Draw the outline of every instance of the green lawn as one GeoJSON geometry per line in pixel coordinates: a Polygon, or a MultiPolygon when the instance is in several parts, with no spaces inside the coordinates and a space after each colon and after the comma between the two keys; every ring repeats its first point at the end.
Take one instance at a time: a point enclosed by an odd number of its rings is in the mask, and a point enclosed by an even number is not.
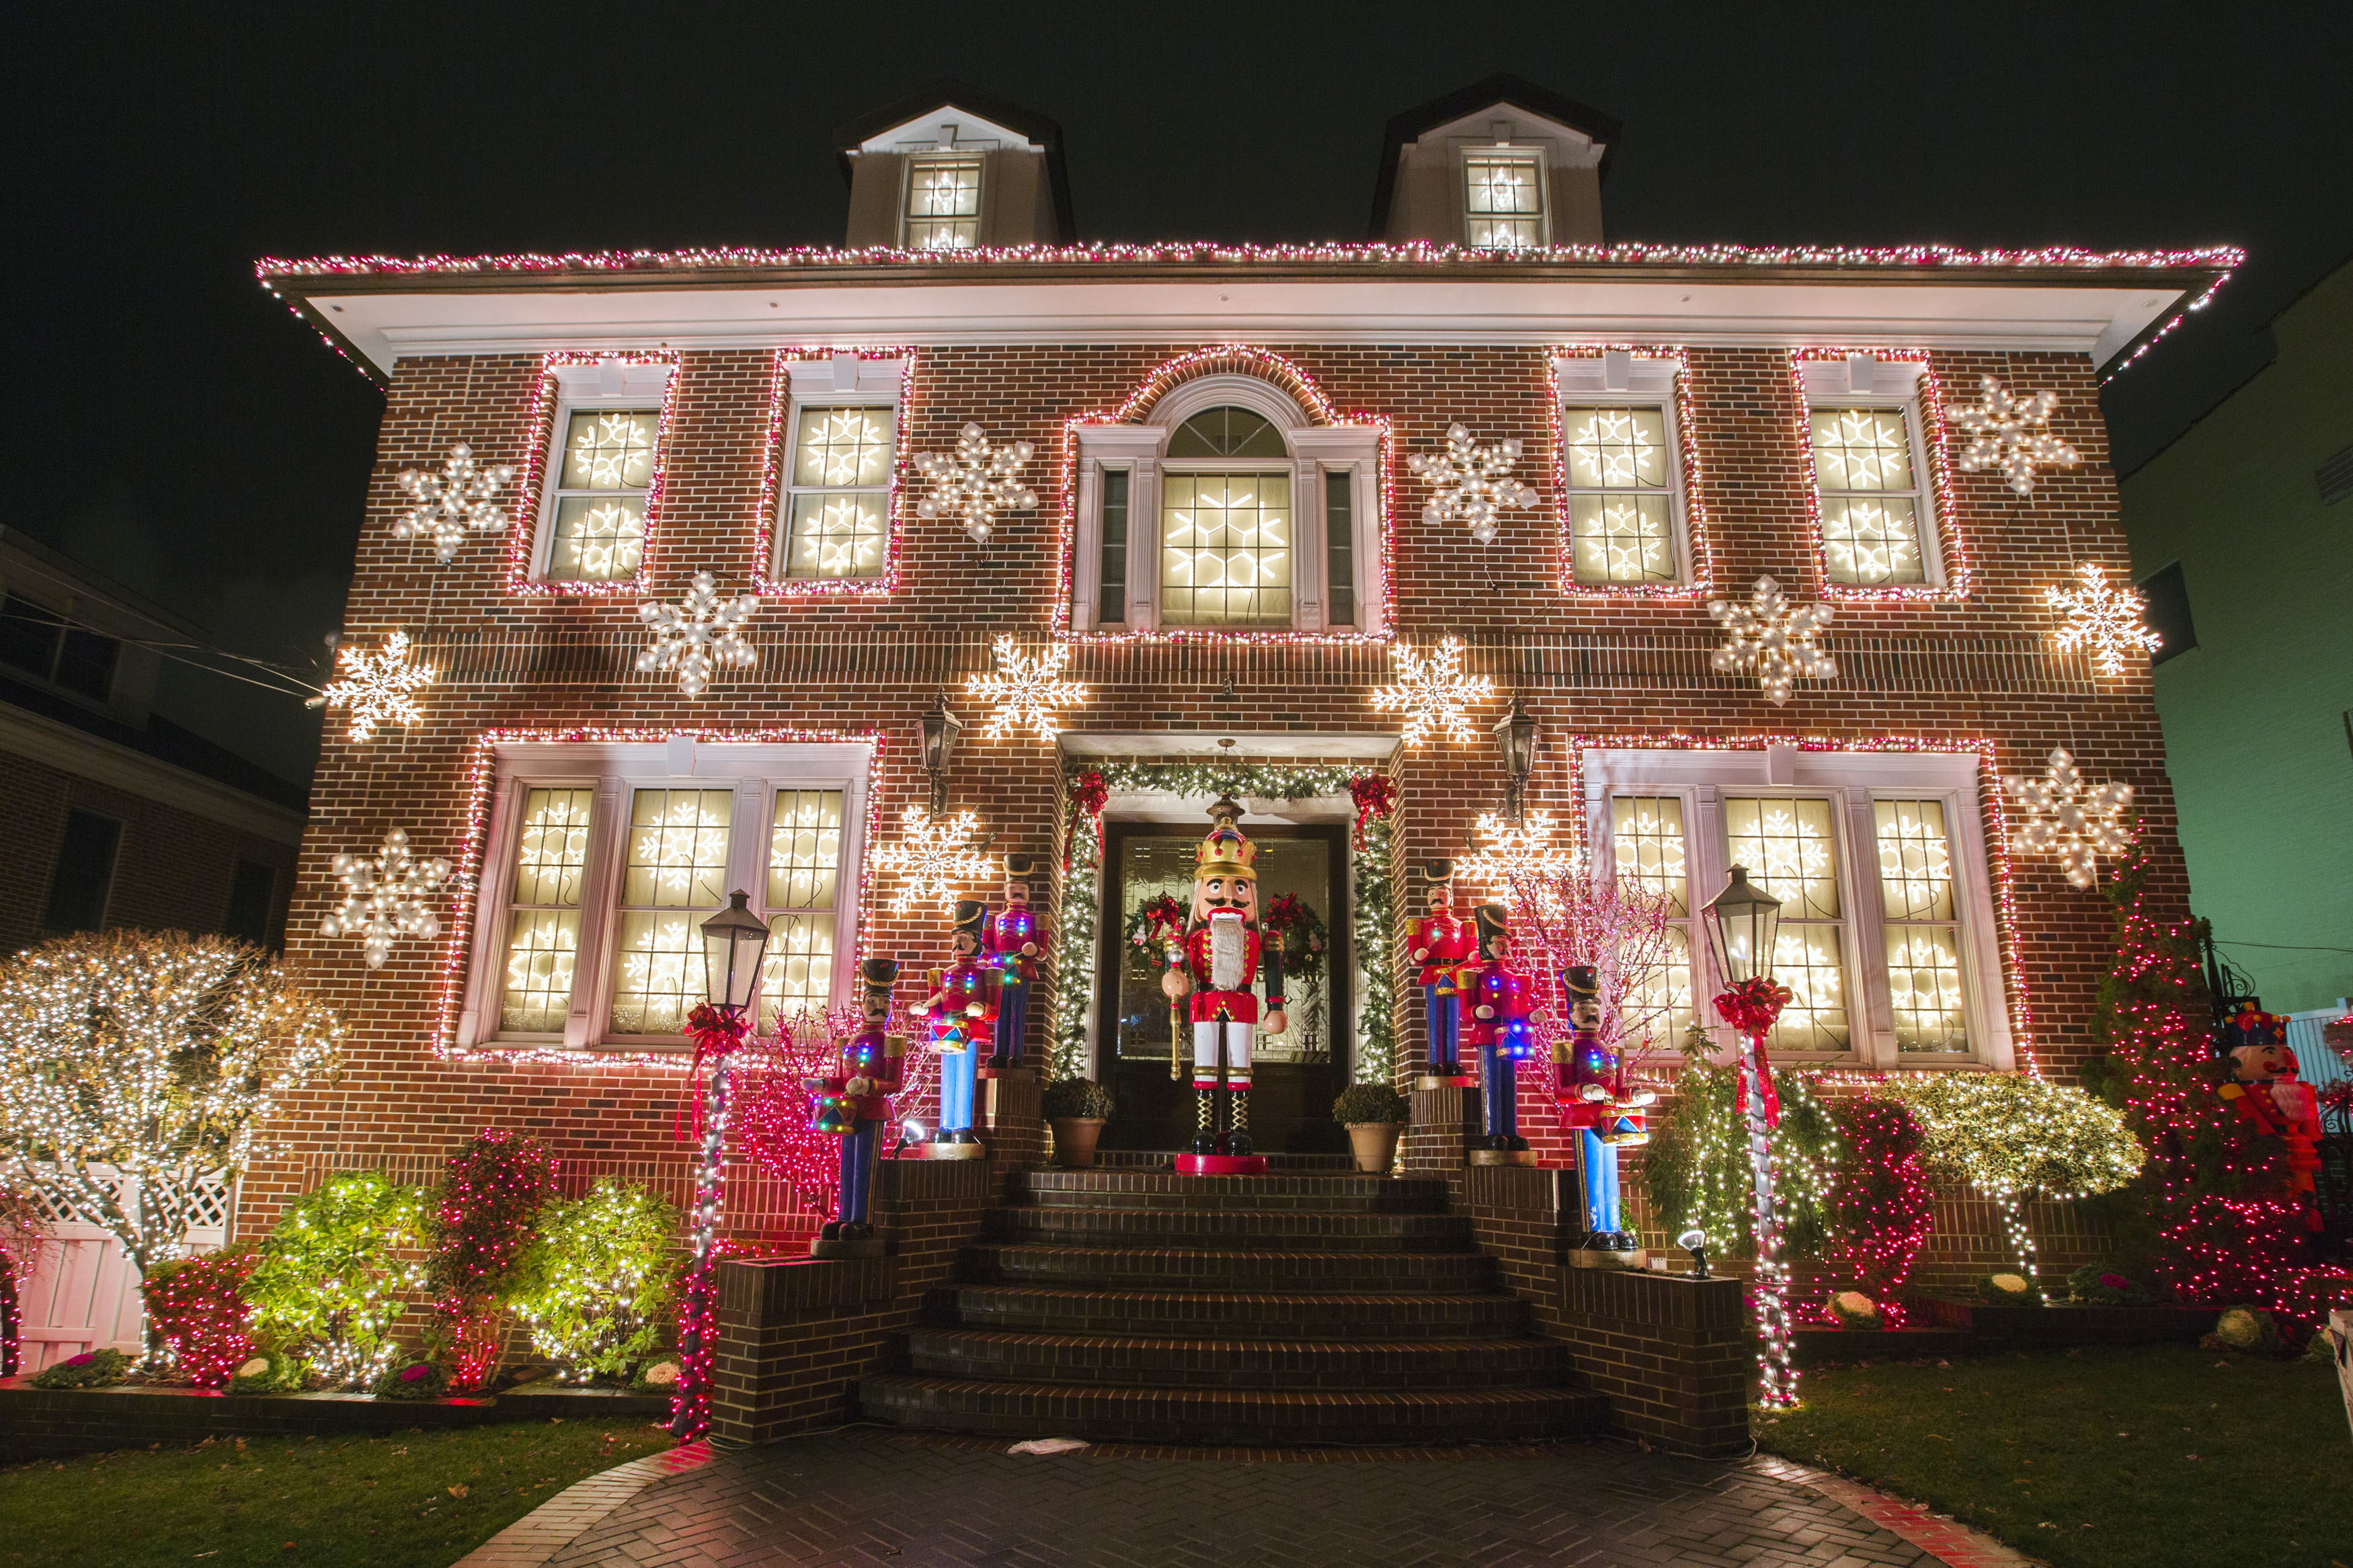
{"type": "Polygon", "coordinates": [[[633,1458],[671,1446],[667,1433],[650,1426],[574,1421],[542,1422],[377,1437],[236,1439],[168,1450],[131,1450],[0,1468],[0,1564],[34,1568],[145,1568],[164,1564],[244,1568],[256,1564],[364,1564],[377,1568],[444,1568],[569,1484],[633,1458]]]}
{"type": "Polygon", "coordinates": [[[2271,1362],[2166,1344],[1830,1369],[1805,1373],[1802,1410],[1755,1416],[1761,1447],[1801,1462],[1838,1471],[1961,1520],[2060,1568],[2353,1568],[2353,1441],[2333,1370],[2320,1363],[2271,1362]]]}

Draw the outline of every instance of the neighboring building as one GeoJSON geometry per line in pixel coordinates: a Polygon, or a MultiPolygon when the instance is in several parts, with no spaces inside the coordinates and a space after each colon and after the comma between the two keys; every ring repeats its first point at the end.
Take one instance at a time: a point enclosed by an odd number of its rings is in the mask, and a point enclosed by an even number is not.
{"type": "Polygon", "coordinates": [[[206,635],[156,605],[15,531],[0,530],[0,833],[11,848],[0,860],[0,952],[54,934],[121,927],[225,932],[275,948],[281,944],[305,815],[305,792],[157,711],[159,679],[168,650],[203,647],[206,635]]]}
{"type": "Polygon", "coordinates": [[[2155,687],[2197,913],[2209,920],[2231,963],[2253,979],[2266,1005],[2278,1012],[2322,1009],[2353,990],[2353,263],[2346,263],[2306,291],[2271,322],[2277,357],[2121,485],[2135,574],[2166,647],[2155,656],[2155,687]]]}
{"type": "MultiPolygon", "coordinates": [[[[2232,256],[1602,246],[1598,196],[1616,125],[1503,78],[1391,122],[1373,233],[1415,245],[1072,248],[1059,132],[1038,116],[954,90],[924,94],[844,130],[853,251],[264,262],[263,281],[387,392],[345,626],[367,647],[405,630],[438,674],[416,722],[354,743],[330,720],[290,943],[352,1017],[351,1071],[280,1129],[291,1152],[247,1179],[238,1228],[255,1230],[326,1169],[369,1163],[422,1175],[459,1137],[491,1123],[544,1137],[573,1168],[683,1181],[674,1121],[694,923],[743,887],[777,931],[771,1006],[846,1002],[859,952],[936,963],[947,942],[935,910],[894,912],[873,853],[928,796],[917,725],[941,690],[966,722],[946,799],[1053,868],[1038,907],[1060,911],[1071,778],[1106,762],[1329,763],[1396,779],[1398,918],[1419,912],[1421,862],[1457,852],[1506,783],[1487,732],[1514,694],[1541,723],[1530,801],[1695,909],[1744,861],[1788,901],[1779,1061],[1903,1070],[2073,1068],[2089,1052],[2112,916],[2048,860],[2010,857],[1997,782],[2068,747],[2089,777],[2132,784],[2160,900],[2187,898],[2147,675],[2106,681],[2053,646],[2042,596],[2078,560],[2126,570],[2096,378],[2147,344],[2232,264],[2232,256]],[[330,858],[374,848],[394,826],[460,869],[438,942],[402,942],[381,970],[315,931],[336,890],[330,858]],[[1831,601],[1838,675],[1778,707],[1709,666],[1722,637],[1704,606],[1772,574],[1800,602],[1831,601]],[[1985,375],[2060,398],[2053,427],[2083,455],[2021,504],[1993,474],[1957,474],[1945,418],[1985,375]],[[635,673],[642,600],[677,601],[701,571],[757,601],[754,663],[687,699],[671,675],[635,673]],[[518,469],[511,533],[467,542],[448,566],[392,533],[401,469],[438,465],[456,441],[518,469]],[[976,543],[955,517],[923,518],[917,458],[952,452],[967,421],[996,443],[1033,442],[1037,501],[976,543]],[[1500,692],[1471,713],[1479,741],[1399,749],[1399,718],[1371,704],[1398,653],[1454,637],[1500,692]],[[1407,458],[1443,451],[1453,420],[1487,443],[1515,439],[1536,506],[1503,511],[1493,544],[1422,513],[1432,494],[1407,458]],[[987,704],[961,693],[1003,637],[1088,687],[1057,742],[981,735],[987,704]]],[[[1074,978],[1083,1062],[1123,1097],[1113,1142],[1174,1146],[1165,1007],[1123,1005],[1118,933],[1143,900],[1187,876],[1208,799],[1141,785],[1114,794],[1092,946],[1057,929],[1053,967],[1074,978]]],[[[1359,975],[1400,955],[1353,951],[1345,790],[1250,801],[1245,824],[1336,938],[1313,989],[1331,1016],[1262,1068],[1252,1130],[1275,1151],[1336,1144],[1324,1107],[1357,1064],[1359,975]]],[[[727,1205],[738,1235],[807,1223],[747,1184],[727,1205]]],[[[1409,973],[1393,969],[1400,1077],[1423,1047],[1409,973]]],[[[1041,1001],[1029,1044],[1042,1057],[1059,1021],[1041,1001]]],[[[1443,1161],[1437,1128],[1416,1130],[1411,1159],[1443,1161]]]]}

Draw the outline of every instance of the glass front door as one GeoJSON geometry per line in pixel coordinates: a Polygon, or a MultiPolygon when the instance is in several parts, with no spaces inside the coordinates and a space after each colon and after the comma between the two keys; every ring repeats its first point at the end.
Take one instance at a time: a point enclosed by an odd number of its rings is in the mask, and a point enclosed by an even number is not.
{"type": "MultiPolygon", "coordinates": [[[[1103,1131],[1104,1148],[1173,1151],[1189,1148],[1195,1126],[1189,1030],[1172,1028],[1171,1009],[1159,986],[1166,961],[1162,951],[1139,948],[1134,939],[1138,910],[1166,894],[1189,910],[1193,868],[1202,832],[1158,824],[1107,823],[1103,962],[1098,987],[1101,1075],[1118,1097],[1117,1112],[1103,1131]]],[[[1346,1081],[1355,1018],[1346,984],[1345,829],[1244,825],[1256,847],[1261,913],[1286,893],[1297,897],[1324,925],[1323,949],[1288,966],[1289,1026],[1283,1036],[1255,1040],[1250,1129],[1257,1149],[1269,1152],[1340,1152],[1348,1148],[1345,1133],[1330,1117],[1330,1105],[1346,1081]]]]}

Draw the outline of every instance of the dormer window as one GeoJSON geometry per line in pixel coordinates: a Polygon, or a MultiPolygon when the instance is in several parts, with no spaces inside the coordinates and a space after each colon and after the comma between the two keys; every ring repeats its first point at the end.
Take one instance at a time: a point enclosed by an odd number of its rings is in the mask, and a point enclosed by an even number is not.
{"type": "Polygon", "coordinates": [[[941,151],[911,156],[907,161],[906,190],[902,223],[902,245],[913,249],[958,249],[974,247],[978,242],[983,163],[978,153],[941,151]]]}
{"type": "Polygon", "coordinates": [[[1469,150],[1464,156],[1466,236],[1472,248],[1514,249],[1538,247],[1547,244],[1544,164],[1536,150],[1496,146],[1469,150]]]}

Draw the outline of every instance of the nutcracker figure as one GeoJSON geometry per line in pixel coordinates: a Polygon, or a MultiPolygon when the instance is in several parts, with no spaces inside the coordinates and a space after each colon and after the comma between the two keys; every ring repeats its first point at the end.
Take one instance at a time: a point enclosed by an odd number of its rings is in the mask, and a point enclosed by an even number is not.
{"type": "Polygon", "coordinates": [[[994,1070],[1023,1065],[1028,1001],[1037,983],[1046,940],[1039,920],[1030,909],[1029,878],[1035,873],[1035,861],[1031,857],[1008,853],[1005,858],[1006,879],[1001,887],[1006,905],[988,924],[987,951],[998,973],[1000,989],[994,1035],[994,1050],[987,1066],[994,1070]]]}
{"type": "Polygon", "coordinates": [[[934,990],[914,1008],[926,1025],[931,1048],[940,1056],[939,1124],[925,1152],[930,1158],[980,1158],[986,1153],[972,1128],[979,1054],[993,1039],[999,986],[997,973],[983,952],[987,932],[987,906],[978,900],[957,901],[952,935],[952,961],[944,969],[934,972],[934,990]]]}
{"type": "Polygon", "coordinates": [[[1516,1068],[1532,1053],[1534,1037],[1528,982],[1509,967],[1508,910],[1501,903],[1488,903],[1475,910],[1476,959],[1459,969],[1457,1003],[1461,1043],[1477,1054],[1483,1088],[1485,1137],[1469,1152],[1470,1163],[1484,1164],[1534,1164],[1535,1155],[1517,1130],[1516,1068]]]}
{"type": "Polygon", "coordinates": [[[900,966],[895,959],[867,959],[860,965],[862,1026],[842,1047],[839,1076],[804,1079],[804,1087],[817,1095],[814,1130],[841,1135],[838,1212],[820,1230],[817,1246],[871,1241],[870,1204],[880,1132],[891,1115],[890,1098],[900,1087],[902,1040],[885,1032],[891,1015],[891,995],[900,966]]]}
{"type": "Polygon", "coordinates": [[[1410,946],[1412,961],[1419,966],[1419,983],[1424,998],[1428,1044],[1427,1088],[1456,1086],[1472,1081],[1462,1075],[1460,1056],[1459,1017],[1455,998],[1458,970],[1473,956],[1473,931],[1451,907],[1453,864],[1449,859],[1426,862],[1428,915],[1414,927],[1410,946]]]}
{"type": "Polygon", "coordinates": [[[2246,999],[2224,1019],[2215,1037],[2223,1079],[2216,1091],[2261,1133],[2280,1137],[2285,1145],[2289,1173],[2285,1196],[2302,1208],[2306,1228],[2316,1231],[2324,1227],[2316,1195],[2320,1126],[2317,1098],[2312,1087],[2301,1080],[2299,1063],[2286,1039],[2286,1018],[2263,1012],[2257,1000],[2246,999]]]}
{"type": "Polygon", "coordinates": [[[1191,1157],[1179,1157],[1179,1170],[1236,1174],[1264,1168],[1252,1154],[1246,1123],[1253,1034],[1262,1024],[1253,980],[1262,984],[1265,997],[1264,1031],[1271,1037],[1288,1026],[1278,939],[1262,942],[1259,922],[1254,845],[1236,826],[1241,807],[1223,796],[1210,807],[1213,827],[1199,847],[1181,964],[1172,966],[1163,977],[1163,991],[1173,1000],[1190,997],[1187,1011],[1192,1028],[1198,1131],[1191,1157]],[[1216,1105],[1222,1063],[1228,1108],[1221,1131],[1216,1105]],[[1208,1167],[1201,1161],[1248,1162],[1240,1172],[1229,1163],[1208,1167]]]}
{"type": "Polygon", "coordinates": [[[1578,1131],[1580,1173],[1586,1206],[1586,1234],[1578,1247],[1584,1263],[1640,1268],[1646,1262],[1636,1234],[1621,1228],[1619,1176],[1619,1150],[1647,1143],[1647,1108],[1656,1100],[1652,1091],[1625,1089],[1621,1058],[1603,1042],[1599,973],[1592,965],[1575,965],[1560,974],[1568,1027],[1555,1044],[1556,1099],[1563,1124],[1578,1131]]]}

